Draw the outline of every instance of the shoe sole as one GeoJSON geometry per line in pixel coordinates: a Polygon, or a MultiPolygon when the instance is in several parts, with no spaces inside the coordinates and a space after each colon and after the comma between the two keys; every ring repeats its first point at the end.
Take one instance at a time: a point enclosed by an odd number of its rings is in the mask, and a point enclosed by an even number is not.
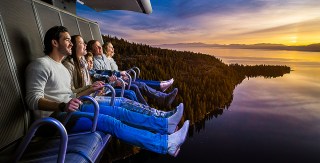
{"type": "Polygon", "coordinates": [[[176,151],[173,156],[175,157],[179,154],[180,150],[180,145],[179,147],[176,151]]]}

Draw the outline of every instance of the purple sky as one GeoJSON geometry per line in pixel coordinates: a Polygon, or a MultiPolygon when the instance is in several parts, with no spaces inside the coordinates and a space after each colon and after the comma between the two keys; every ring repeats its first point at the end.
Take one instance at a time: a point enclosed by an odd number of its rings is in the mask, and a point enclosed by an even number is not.
{"type": "Polygon", "coordinates": [[[207,43],[230,44],[279,43],[289,45],[304,45],[320,42],[320,0],[219,0],[151,0],[153,12],[149,15],[127,11],[109,11],[97,12],[83,5],[77,3],[77,15],[98,22],[102,33],[108,35],[116,36],[134,42],[152,45],[178,43],[187,43],[198,42],[207,43]]]}

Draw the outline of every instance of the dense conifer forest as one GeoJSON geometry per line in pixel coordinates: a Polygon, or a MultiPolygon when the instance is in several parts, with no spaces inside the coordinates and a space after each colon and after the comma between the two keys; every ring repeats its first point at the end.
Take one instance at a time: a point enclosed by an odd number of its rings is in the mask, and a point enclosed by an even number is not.
{"type": "MultiPolygon", "coordinates": [[[[262,76],[266,78],[270,78],[282,76],[286,73],[290,73],[290,67],[282,65],[257,65],[253,66],[234,64],[227,65],[220,59],[210,55],[185,51],[181,51],[162,49],[143,44],[132,43],[116,37],[107,36],[103,36],[104,42],[112,42],[115,49],[115,53],[114,58],[118,65],[120,70],[126,70],[135,66],[139,67],[141,71],[140,78],[152,80],[167,80],[173,77],[175,81],[172,87],[167,92],[171,91],[175,87],[179,89],[178,95],[171,107],[176,107],[180,102],[184,103],[185,109],[184,116],[182,122],[186,119],[190,120],[192,124],[199,123],[204,120],[223,113],[223,109],[227,109],[231,103],[233,98],[233,91],[237,85],[241,83],[243,79],[253,77],[262,76]]],[[[151,106],[158,108],[151,99],[147,99],[151,106]]],[[[172,108],[160,108],[164,110],[172,110],[172,108]]]]}

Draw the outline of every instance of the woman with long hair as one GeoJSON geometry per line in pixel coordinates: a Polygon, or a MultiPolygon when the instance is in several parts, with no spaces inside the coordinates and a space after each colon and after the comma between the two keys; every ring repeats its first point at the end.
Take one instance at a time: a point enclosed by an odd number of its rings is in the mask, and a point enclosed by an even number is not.
{"type": "MultiPolygon", "coordinates": [[[[87,53],[86,49],[86,45],[84,41],[80,35],[75,35],[71,37],[71,42],[75,43],[74,44],[72,48],[72,53],[71,55],[66,57],[63,61],[64,66],[67,68],[70,74],[72,79],[72,84],[71,82],[73,92],[76,93],[80,92],[90,87],[92,83],[91,77],[89,71],[90,69],[87,62],[85,58],[85,56],[87,53]]],[[[124,94],[123,96],[129,99],[134,101],[139,102],[134,91],[130,90],[124,90],[124,94]]],[[[114,77],[111,77],[107,79],[110,83],[118,83],[114,77]]],[[[120,96],[121,92],[121,89],[115,89],[116,93],[116,96],[120,96]]],[[[147,103],[142,103],[145,104],[147,103]]]]}

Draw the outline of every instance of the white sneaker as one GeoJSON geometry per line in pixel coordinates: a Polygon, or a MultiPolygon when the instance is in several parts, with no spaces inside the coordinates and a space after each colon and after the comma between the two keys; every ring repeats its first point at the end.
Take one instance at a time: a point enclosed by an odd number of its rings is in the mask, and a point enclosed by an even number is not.
{"type": "Polygon", "coordinates": [[[168,131],[166,131],[170,134],[174,132],[181,119],[183,115],[183,112],[184,108],[183,103],[180,103],[178,107],[177,105],[176,113],[169,117],[168,118],[168,131]]]}
{"type": "Polygon", "coordinates": [[[162,81],[160,84],[160,89],[163,93],[164,92],[173,84],[174,80],[173,78],[167,81],[162,81]]]}
{"type": "Polygon", "coordinates": [[[180,150],[180,147],[184,142],[186,138],[188,132],[189,126],[189,120],[186,120],[184,123],[184,124],[181,129],[174,133],[170,135],[168,135],[168,154],[175,157],[177,156],[180,150]]]}

